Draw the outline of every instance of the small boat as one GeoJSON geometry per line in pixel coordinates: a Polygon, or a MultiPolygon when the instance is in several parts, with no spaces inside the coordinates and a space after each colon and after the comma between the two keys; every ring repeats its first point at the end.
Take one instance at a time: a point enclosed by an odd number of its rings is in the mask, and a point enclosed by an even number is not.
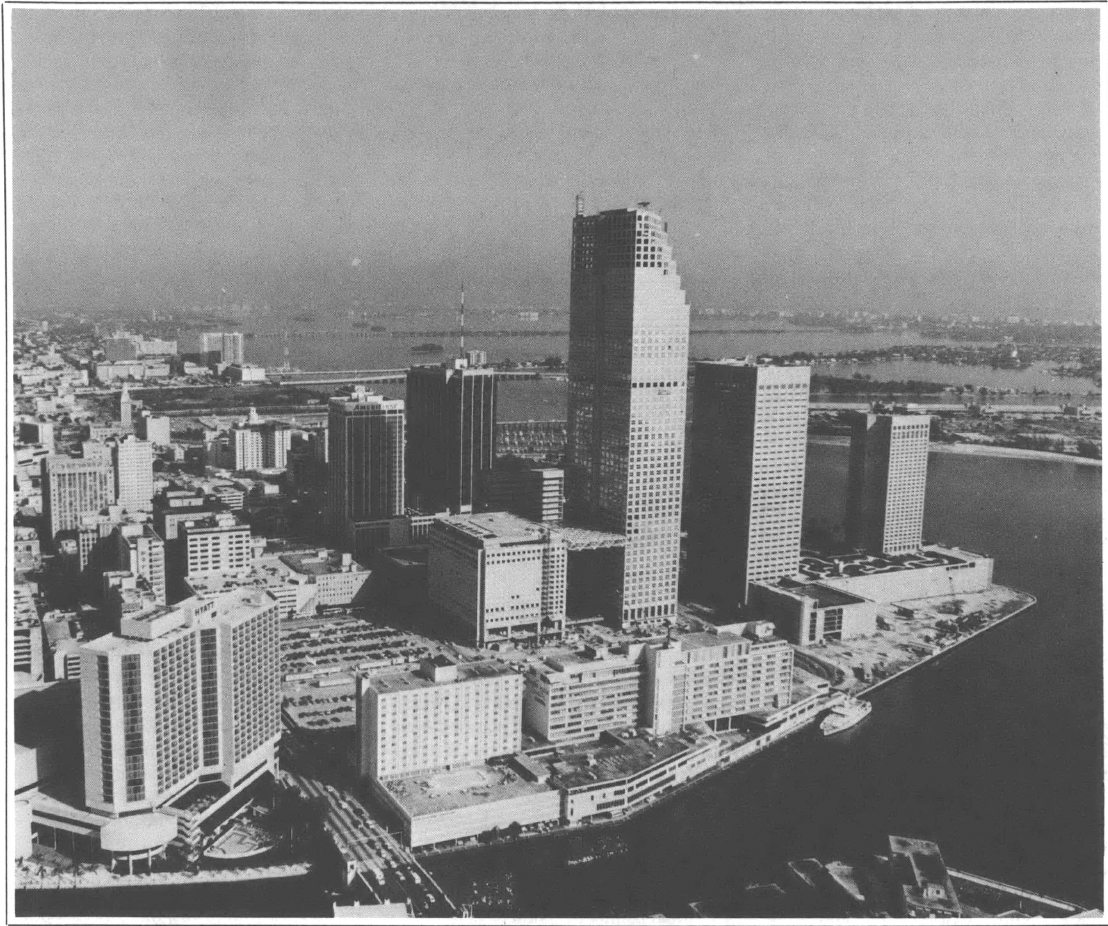
{"type": "Polygon", "coordinates": [[[825,736],[833,735],[851,728],[858,724],[870,714],[873,708],[872,702],[855,699],[849,699],[835,707],[821,723],[820,728],[825,736]]]}

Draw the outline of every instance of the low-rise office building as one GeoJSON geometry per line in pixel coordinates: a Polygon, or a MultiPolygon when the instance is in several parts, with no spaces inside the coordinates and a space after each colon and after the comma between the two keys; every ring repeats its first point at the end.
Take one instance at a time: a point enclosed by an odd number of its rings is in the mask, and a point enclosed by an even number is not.
{"type": "Polygon", "coordinates": [[[877,604],[871,600],[821,583],[800,584],[787,579],[775,583],[755,582],[750,584],[750,605],[753,612],[773,622],[777,633],[794,645],[809,645],[826,640],[844,640],[873,634],[877,628],[877,604]]]}
{"type": "Polygon", "coordinates": [[[558,641],[565,633],[567,543],[560,533],[503,511],[436,519],[431,527],[428,566],[428,593],[431,601],[472,635],[478,647],[500,642],[527,640],[538,642],[558,641]]]}

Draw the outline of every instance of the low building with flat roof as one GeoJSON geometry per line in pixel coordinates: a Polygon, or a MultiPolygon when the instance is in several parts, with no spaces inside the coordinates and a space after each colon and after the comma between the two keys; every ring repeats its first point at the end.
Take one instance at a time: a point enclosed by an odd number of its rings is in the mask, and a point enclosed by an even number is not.
{"type": "Polygon", "coordinates": [[[561,815],[561,793],[544,779],[539,782],[522,772],[512,760],[493,765],[484,763],[426,775],[418,775],[385,781],[376,791],[383,803],[400,824],[404,844],[414,848],[454,842],[479,836],[489,831],[557,823],[561,815]]]}
{"type": "Polygon", "coordinates": [[[799,584],[787,578],[776,582],[751,582],[749,590],[751,611],[774,623],[777,633],[794,645],[808,645],[826,640],[843,640],[871,634],[876,631],[877,605],[872,600],[820,583],[799,584]]]}
{"type": "Polygon", "coordinates": [[[994,562],[992,557],[960,548],[929,544],[915,551],[901,554],[872,554],[862,553],[837,556],[822,556],[805,551],[801,559],[798,581],[814,582],[883,604],[894,602],[982,591],[992,584],[994,562]]]}

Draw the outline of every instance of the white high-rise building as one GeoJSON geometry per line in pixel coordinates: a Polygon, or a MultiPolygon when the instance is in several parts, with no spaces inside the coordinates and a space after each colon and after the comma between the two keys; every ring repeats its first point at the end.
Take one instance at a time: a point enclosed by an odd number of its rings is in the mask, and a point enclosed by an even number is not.
{"type": "Polygon", "coordinates": [[[111,453],[118,504],[128,511],[152,511],[154,490],[153,473],[153,452],[151,443],[132,436],[128,436],[111,444],[111,453]]]}
{"type": "Polygon", "coordinates": [[[85,802],[90,809],[116,817],[159,808],[208,777],[239,791],[266,772],[276,772],[276,746],[280,736],[280,661],[277,601],[261,589],[238,589],[218,598],[204,601],[190,599],[173,607],[159,607],[122,620],[119,633],[103,636],[81,646],[81,695],[83,722],[85,802]]]}
{"type": "Polygon", "coordinates": [[[794,574],[799,567],[805,473],[810,376],[810,367],[761,365],[732,360],[696,363],[689,465],[690,509],[688,521],[688,560],[690,585],[722,607],[747,603],[749,582],[775,579],[794,574]]]}
{"type": "Polygon", "coordinates": [[[522,676],[499,662],[458,663],[440,656],[424,660],[418,672],[403,670],[358,677],[356,705],[356,759],[360,775],[377,781],[475,764],[494,756],[511,754],[519,750],[522,742],[522,676]]]}
{"type": "Polygon", "coordinates": [[[852,427],[848,482],[846,522],[847,540],[853,546],[873,553],[898,554],[915,551],[922,545],[922,538],[930,432],[930,416],[858,413],[848,415],[852,427]]]}
{"type": "Polygon", "coordinates": [[[667,226],[649,204],[586,216],[579,198],[573,229],[571,272],[568,428],[567,432],[566,523],[593,526],[626,534],[623,570],[613,609],[624,625],[674,616],[677,605],[683,467],[684,461],[689,309],[669,244],[667,226]]]}

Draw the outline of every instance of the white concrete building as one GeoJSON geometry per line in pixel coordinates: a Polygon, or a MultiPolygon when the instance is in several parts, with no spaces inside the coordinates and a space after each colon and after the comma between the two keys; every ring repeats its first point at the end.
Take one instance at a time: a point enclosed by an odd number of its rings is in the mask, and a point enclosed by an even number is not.
{"type": "Polygon", "coordinates": [[[750,624],[716,628],[711,632],[684,634],[660,647],[651,647],[646,650],[644,693],[645,718],[657,733],[669,733],[694,722],[702,722],[716,730],[729,729],[735,719],[750,712],[785,707],[791,700],[793,665],[793,649],[784,639],[773,637],[773,624],[757,622],[750,624]]]}
{"type": "Polygon", "coordinates": [[[358,677],[356,703],[356,740],[357,766],[361,777],[381,780],[472,765],[493,756],[512,754],[521,747],[523,677],[502,664],[491,662],[457,663],[441,656],[424,661],[418,671],[403,670],[358,677]]]}
{"type": "Polygon", "coordinates": [[[560,639],[564,633],[567,544],[559,532],[503,511],[435,519],[431,526],[428,565],[428,592],[430,600],[473,633],[476,645],[483,646],[500,641],[528,639],[545,642],[560,639]]]}
{"type": "Polygon", "coordinates": [[[248,568],[253,557],[250,528],[230,513],[217,513],[194,521],[178,528],[184,553],[184,578],[207,573],[228,572],[248,568]]]}
{"type": "Polygon", "coordinates": [[[131,436],[115,441],[111,444],[111,456],[116,487],[117,503],[129,511],[152,511],[154,490],[153,473],[153,452],[151,443],[131,436]]]}
{"type": "Polygon", "coordinates": [[[644,645],[639,643],[618,654],[586,647],[585,652],[547,658],[541,666],[531,667],[525,676],[524,701],[524,719],[528,728],[550,742],[593,739],[606,730],[638,726],[644,645]]]}
{"type": "Polygon", "coordinates": [[[49,526],[51,543],[59,531],[79,528],[82,515],[93,514],[114,503],[116,496],[115,483],[111,461],[100,458],[81,459],[61,456],[47,456],[42,461],[42,490],[45,520],[49,526]]]}
{"type": "Polygon", "coordinates": [[[81,676],[86,806],[115,817],[162,807],[203,779],[217,780],[233,790],[241,789],[264,773],[276,771],[276,746],[280,736],[279,647],[277,605],[272,597],[258,590],[237,590],[219,598],[201,602],[191,599],[171,608],[163,607],[122,621],[120,631],[81,646],[81,676]]]}

